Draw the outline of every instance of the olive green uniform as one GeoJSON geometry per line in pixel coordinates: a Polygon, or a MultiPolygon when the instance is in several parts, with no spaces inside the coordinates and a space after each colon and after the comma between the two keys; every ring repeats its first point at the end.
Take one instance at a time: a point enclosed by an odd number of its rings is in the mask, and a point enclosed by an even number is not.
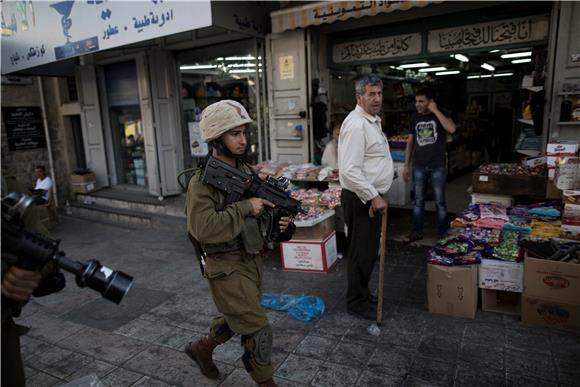
{"type": "MultiPolygon", "coordinates": [[[[249,199],[226,205],[224,193],[202,182],[200,171],[189,182],[186,204],[187,221],[189,234],[199,242],[206,256],[205,272],[215,305],[221,314],[211,321],[210,336],[215,342],[223,344],[236,334],[242,335],[242,344],[245,349],[243,361],[252,378],[259,383],[272,378],[273,370],[270,359],[272,340],[271,328],[264,309],[260,306],[263,256],[261,251],[267,242],[268,228],[272,218],[266,211],[264,216],[257,219],[251,215],[252,207],[249,199]]],[[[249,172],[248,167],[237,167],[244,172],[249,172]]]]}

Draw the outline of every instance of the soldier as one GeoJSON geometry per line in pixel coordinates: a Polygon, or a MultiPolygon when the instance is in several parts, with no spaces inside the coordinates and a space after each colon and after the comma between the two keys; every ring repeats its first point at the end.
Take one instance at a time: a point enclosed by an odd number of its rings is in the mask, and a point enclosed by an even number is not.
{"type": "MultiPolygon", "coordinates": [[[[213,350],[219,345],[224,343],[236,334],[240,334],[245,352],[242,358],[246,369],[254,381],[260,386],[270,387],[278,385],[272,380],[273,370],[271,362],[272,330],[265,312],[260,305],[263,254],[264,248],[271,241],[269,237],[272,226],[278,224],[281,232],[280,240],[290,239],[295,227],[288,217],[279,217],[272,203],[263,199],[254,197],[226,205],[224,193],[204,183],[201,178],[200,170],[189,181],[186,203],[188,233],[193,243],[205,253],[205,273],[215,305],[221,314],[212,320],[208,336],[188,344],[185,349],[186,354],[196,362],[205,376],[214,379],[219,378],[219,372],[212,359],[213,350]]],[[[203,141],[209,144],[212,156],[246,173],[251,173],[251,167],[243,161],[247,153],[246,128],[252,121],[244,107],[236,101],[224,100],[207,107],[202,113],[200,125],[203,132],[203,141]]]]}

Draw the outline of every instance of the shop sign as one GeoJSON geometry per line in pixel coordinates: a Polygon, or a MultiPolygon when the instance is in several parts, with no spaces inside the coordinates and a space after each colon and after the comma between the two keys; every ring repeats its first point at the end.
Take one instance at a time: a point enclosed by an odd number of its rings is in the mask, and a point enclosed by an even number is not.
{"type": "Polygon", "coordinates": [[[325,1],[315,2],[301,6],[275,11],[270,14],[272,23],[272,32],[277,33],[298,28],[304,28],[314,25],[328,24],[337,21],[342,21],[353,18],[358,18],[368,16],[374,16],[381,13],[389,13],[395,11],[403,11],[417,7],[421,8],[434,3],[440,3],[444,0],[390,0],[382,1],[369,0],[365,1],[325,1]]]}
{"type": "Polygon", "coordinates": [[[360,41],[337,44],[332,47],[332,57],[334,63],[344,63],[369,60],[384,59],[416,55],[421,53],[421,33],[409,34],[371,39],[360,41]]]}
{"type": "Polygon", "coordinates": [[[4,74],[90,53],[204,27],[211,26],[212,18],[210,1],[165,1],[161,0],[139,1],[118,1],[88,0],[84,1],[4,1],[1,8],[2,16],[1,32],[2,36],[2,74],[4,74]]]}
{"type": "Polygon", "coordinates": [[[39,149],[46,148],[46,140],[40,107],[2,107],[2,113],[6,129],[9,151],[39,149]]]}
{"type": "Polygon", "coordinates": [[[511,44],[524,43],[545,40],[548,38],[549,26],[549,17],[546,15],[540,15],[478,24],[430,31],[428,35],[428,52],[431,53],[453,51],[467,49],[489,47],[511,44]]]}
{"type": "Polygon", "coordinates": [[[280,74],[280,79],[283,80],[290,80],[294,79],[294,64],[293,57],[294,56],[291,55],[287,56],[283,56],[279,58],[280,74]]]}

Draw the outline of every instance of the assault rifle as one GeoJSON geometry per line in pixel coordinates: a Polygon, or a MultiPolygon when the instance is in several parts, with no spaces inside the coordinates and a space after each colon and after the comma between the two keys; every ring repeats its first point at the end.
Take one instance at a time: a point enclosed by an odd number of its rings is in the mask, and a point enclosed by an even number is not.
{"type": "Polygon", "coordinates": [[[300,202],[288,196],[285,191],[290,180],[282,177],[276,178],[270,176],[265,180],[261,179],[256,173],[251,174],[245,173],[219,160],[209,156],[203,168],[202,180],[206,183],[226,193],[226,204],[234,203],[240,200],[244,197],[257,197],[270,201],[278,208],[290,215],[295,215],[299,213],[306,215],[307,211],[303,209],[300,202]]]}

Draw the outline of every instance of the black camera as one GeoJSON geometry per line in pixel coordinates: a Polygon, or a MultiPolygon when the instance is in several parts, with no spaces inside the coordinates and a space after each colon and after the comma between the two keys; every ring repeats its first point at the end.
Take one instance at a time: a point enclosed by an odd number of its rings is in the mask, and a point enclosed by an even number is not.
{"type": "Polygon", "coordinates": [[[79,287],[88,287],[98,292],[106,299],[119,304],[131,287],[133,281],[132,277],[120,271],[113,270],[103,265],[97,260],[90,260],[85,263],[68,259],[63,251],[59,250],[59,240],[54,240],[41,234],[27,230],[24,225],[23,218],[28,208],[33,202],[32,197],[12,192],[1,200],[1,214],[2,256],[11,255],[16,257],[15,266],[24,270],[39,271],[51,262],[58,268],[61,268],[75,275],[76,282],[79,287]]]}

